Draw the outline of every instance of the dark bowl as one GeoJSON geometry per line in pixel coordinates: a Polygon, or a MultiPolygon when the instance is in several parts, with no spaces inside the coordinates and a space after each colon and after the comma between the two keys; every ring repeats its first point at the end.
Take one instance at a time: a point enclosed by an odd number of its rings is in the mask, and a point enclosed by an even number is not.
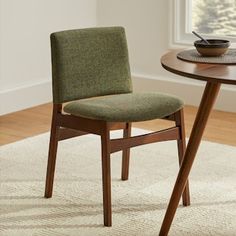
{"type": "Polygon", "coordinates": [[[207,44],[202,40],[198,40],[194,42],[194,46],[195,46],[197,51],[203,56],[211,57],[220,56],[226,53],[228,49],[229,45],[230,47],[230,43],[228,40],[214,39],[207,39],[207,41],[211,44],[207,44]]]}

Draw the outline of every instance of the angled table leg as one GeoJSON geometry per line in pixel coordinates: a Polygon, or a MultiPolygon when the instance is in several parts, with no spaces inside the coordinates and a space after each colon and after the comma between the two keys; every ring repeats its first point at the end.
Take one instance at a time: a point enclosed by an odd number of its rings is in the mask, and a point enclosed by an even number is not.
{"type": "Polygon", "coordinates": [[[177,208],[183,191],[196,155],[205,127],[209,116],[218,94],[221,84],[208,81],[206,85],[198,111],[192,130],[187,147],[183,161],[177,177],[176,181],[171,197],[164,219],[160,231],[159,236],[164,236],[168,235],[169,230],[175,214],[177,208]]]}

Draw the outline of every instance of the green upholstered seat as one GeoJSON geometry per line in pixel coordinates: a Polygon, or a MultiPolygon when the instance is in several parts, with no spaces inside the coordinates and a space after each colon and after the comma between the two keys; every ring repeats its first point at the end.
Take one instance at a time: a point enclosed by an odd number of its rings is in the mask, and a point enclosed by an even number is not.
{"type": "Polygon", "coordinates": [[[64,112],[68,113],[86,118],[95,119],[113,122],[129,122],[142,121],[154,119],[158,118],[162,118],[169,115],[174,113],[183,107],[183,102],[179,99],[173,96],[165,94],[151,92],[153,93],[134,93],[124,94],[105,96],[88,99],[84,99],[68,103],[64,108],[64,112]]]}

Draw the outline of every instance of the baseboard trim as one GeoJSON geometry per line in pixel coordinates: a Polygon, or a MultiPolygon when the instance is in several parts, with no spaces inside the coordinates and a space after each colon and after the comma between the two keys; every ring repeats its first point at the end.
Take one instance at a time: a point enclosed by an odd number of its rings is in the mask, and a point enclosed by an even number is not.
{"type": "Polygon", "coordinates": [[[19,87],[12,89],[0,91],[0,115],[2,115],[10,113],[28,108],[42,104],[52,101],[52,94],[51,81],[49,80],[42,80],[44,81],[38,83],[25,85],[26,86],[19,87]]]}
{"type": "MultiPolygon", "coordinates": [[[[134,91],[158,91],[166,93],[170,93],[180,97],[184,100],[186,104],[191,105],[198,106],[203,92],[204,87],[204,83],[199,81],[191,80],[187,81],[179,79],[175,79],[167,77],[160,77],[145,75],[136,74],[132,74],[134,87],[134,91]]],[[[0,91],[0,115],[6,114],[25,109],[52,101],[52,92],[51,81],[48,79],[39,83],[24,85],[26,86],[18,87],[13,89],[0,91]]],[[[225,111],[232,112],[236,112],[235,100],[236,94],[236,89],[231,86],[222,86],[219,96],[216,102],[215,109],[225,111]]]]}
{"type": "MultiPolygon", "coordinates": [[[[188,81],[179,79],[175,79],[167,77],[158,77],[136,74],[132,74],[133,79],[134,89],[136,91],[158,91],[166,93],[170,93],[177,96],[182,98],[188,106],[189,105],[198,106],[204,89],[204,82],[193,80],[188,81]]],[[[220,92],[215,105],[214,109],[223,111],[232,112],[236,112],[235,99],[236,95],[236,91],[235,87],[226,85],[222,85],[220,92]]]]}

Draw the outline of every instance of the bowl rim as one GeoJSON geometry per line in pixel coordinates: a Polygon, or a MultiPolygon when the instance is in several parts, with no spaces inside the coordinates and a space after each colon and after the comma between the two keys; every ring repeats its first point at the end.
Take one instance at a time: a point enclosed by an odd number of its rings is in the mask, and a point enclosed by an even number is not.
{"type": "Polygon", "coordinates": [[[219,42],[217,45],[217,43],[211,44],[207,44],[202,40],[198,40],[194,42],[194,46],[196,47],[203,48],[226,48],[230,46],[230,42],[229,40],[221,39],[207,39],[207,41],[212,42],[210,41],[219,42]]]}

